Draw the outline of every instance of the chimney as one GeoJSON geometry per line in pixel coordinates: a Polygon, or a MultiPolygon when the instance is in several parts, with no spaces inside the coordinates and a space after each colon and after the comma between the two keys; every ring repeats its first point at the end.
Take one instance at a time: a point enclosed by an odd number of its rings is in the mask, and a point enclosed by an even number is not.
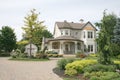
{"type": "Polygon", "coordinates": [[[64,20],[64,22],[67,22],[67,20],[64,20]]]}
{"type": "Polygon", "coordinates": [[[83,23],[85,21],[82,19],[80,19],[80,23],[83,23]]]}

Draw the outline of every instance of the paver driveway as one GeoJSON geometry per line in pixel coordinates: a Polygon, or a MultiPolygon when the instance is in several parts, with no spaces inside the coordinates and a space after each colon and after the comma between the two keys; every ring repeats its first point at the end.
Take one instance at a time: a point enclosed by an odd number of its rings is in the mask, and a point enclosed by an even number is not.
{"type": "Polygon", "coordinates": [[[0,80],[62,80],[60,77],[55,74],[54,73],[52,70],[56,65],[56,61],[58,60],[43,61],[42,62],[38,61],[37,62],[33,61],[14,61],[6,60],[9,58],[0,58],[0,80]]]}

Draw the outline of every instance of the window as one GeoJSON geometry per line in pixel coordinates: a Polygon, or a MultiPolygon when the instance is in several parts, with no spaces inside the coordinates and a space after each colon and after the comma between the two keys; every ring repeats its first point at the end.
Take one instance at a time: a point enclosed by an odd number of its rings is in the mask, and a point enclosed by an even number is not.
{"type": "Polygon", "coordinates": [[[76,35],[78,35],[78,32],[76,32],[76,35]]]}
{"type": "Polygon", "coordinates": [[[59,47],[60,43],[56,42],[52,43],[52,48],[55,49],[59,49],[59,47]]]}
{"type": "Polygon", "coordinates": [[[93,52],[93,45],[88,45],[88,52],[93,52]]]}
{"type": "Polygon", "coordinates": [[[68,30],[66,30],[65,33],[65,35],[68,35],[68,30]]]}
{"type": "Polygon", "coordinates": [[[85,31],[84,33],[84,39],[85,37],[85,31]]]}
{"type": "Polygon", "coordinates": [[[93,32],[88,32],[88,38],[93,38],[93,32]]]}
{"type": "Polygon", "coordinates": [[[63,35],[63,31],[61,31],[61,35],[63,35]]]}
{"type": "Polygon", "coordinates": [[[84,45],[84,50],[86,53],[87,50],[86,45],[84,45]]]}
{"type": "Polygon", "coordinates": [[[78,49],[79,51],[81,48],[81,44],[79,43],[77,43],[78,49]]]}

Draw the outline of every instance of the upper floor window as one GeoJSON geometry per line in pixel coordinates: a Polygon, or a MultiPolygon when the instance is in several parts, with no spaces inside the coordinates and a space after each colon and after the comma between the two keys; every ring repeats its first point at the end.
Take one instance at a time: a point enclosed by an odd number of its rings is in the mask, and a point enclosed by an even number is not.
{"type": "Polygon", "coordinates": [[[88,38],[93,38],[93,32],[90,32],[89,30],[88,34],[88,38]]]}
{"type": "Polygon", "coordinates": [[[78,35],[78,32],[74,33],[77,35],[78,35]]]}
{"type": "Polygon", "coordinates": [[[84,33],[84,39],[85,37],[85,31],[84,33]]]}
{"type": "Polygon", "coordinates": [[[61,35],[63,35],[63,31],[61,31],[61,35]]]}
{"type": "Polygon", "coordinates": [[[66,30],[65,33],[65,35],[68,35],[68,30],[66,30]]]}

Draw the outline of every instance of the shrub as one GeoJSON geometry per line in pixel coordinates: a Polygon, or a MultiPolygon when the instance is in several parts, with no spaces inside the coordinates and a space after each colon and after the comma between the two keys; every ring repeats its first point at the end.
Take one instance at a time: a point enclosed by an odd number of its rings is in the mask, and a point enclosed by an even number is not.
{"type": "Polygon", "coordinates": [[[116,69],[120,70],[120,64],[115,64],[116,68],[116,69]]]}
{"type": "Polygon", "coordinates": [[[42,53],[37,53],[36,56],[37,59],[48,59],[47,55],[42,53]]]}
{"type": "Polygon", "coordinates": [[[54,55],[52,54],[47,54],[48,57],[52,57],[54,55]]]}
{"type": "Polygon", "coordinates": [[[72,62],[76,59],[72,58],[67,58],[69,59],[62,59],[58,60],[57,65],[59,69],[64,70],[65,70],[66,63],[67,64],[72,62]]]}
{"type": "Polygon", "coordinates": [[[82,53],[81,55],[80,53],[80,58],[85,58],[86,56],[86,55],[82,53]]]}
{"type": "Polygon", "coordinates": [[[63,55],[55,54],[50,53],[46,55],[49,57],[63,57],[63,55]]]}
{"type": "MultiPolygon", "coordinates": [[[[68,63],[65,67],[66,71],[68,71],[72,69],[74,69],[78,72],[76,73],[82,73],[83,72],[83,68],[89,65],[96,64],[98,62],[95,60],[82,60],[78,61],[75,61],[71,63],[68,63]]],[[[68,73],[68,75],[69,75],[69,74],[68,73]]]]}
{"type": "Polygon", "coordinates": [[[119,80],[120,78],[120,77],[119,73],[113,72],[104,72],[98,71],[100,72],[94,72],[90,73],[86,72],[88,73],[84,73],[84,77],[89,78],[91,80],[119,80]]]}
{"type": "Polygon", "coordinates": [[[118,55],[117,58],[120,59],[120,55],[118,55]]]}
{"type": "Polygon", "coordinates": [[[23,53],[21,53],[21,50],[17,49],[16,50],[11,52],[11,57],[14,58],[23,58],[27,57],[27,54],[23,53]]]}
{"type": "Polygon", "coordinates": [[[76,55],[76,57],[81,58],[85,58],[87,56],[85,54],[81,52],[77,52],[76,55]]]}
{"type": "Polygon", "coordinates": [[[22,58],[26,58],[27,56],[27,54],[26,53],[23,53],[19,54],[19,57],[22,58]]]}
{"type": "Polygon", "coordinates": [[[120,61],[114,61],[114,64],[120,64],[120,61]]]}
{"type": "Polygon", "coordinates": [[[83,71],[86,72],[91,72],[95,71],[93,72],[101,71],[105,72],[109,71],[112,72],[110,71],[115,71],[116,69],[115,65],[108,65],[98,64],[94,64],[96,65],[91,65],[84,68],[83,71]]]}
{"type": "Polygon", "coordinates": [[[76,57],[80,57],[80,54],[83,54],[81,52],[77,52],[76,55],[76,57]]]}
{"type": "Polygon", "coordinates": [[[46,51],[46,54],[58,54],[58,52],[52,51],[46,51]]]}
{"type": "Polygon", "coordinates": [[[65,74],[71,76],[78,74],[77,73],[76,69],[68,69],[70,70],[65,70],[65,74]]]}
{"type": "Polygon", "coordinates": [[[93,53],[90,53],[89,56],[93,57],[97,57],[97,54],[93,53]]]}
{"type": "Polygon", "coordinates": [[[48,57],[63,57],[63,55],[59,55],[58,52],[52,51],[47,51],[46,53],[48,57]]]}
{"type": "Polygon", "coordinates": [[[60,55],[56,54],[52,54],[52,57],[58,57],[60,55]]]}

